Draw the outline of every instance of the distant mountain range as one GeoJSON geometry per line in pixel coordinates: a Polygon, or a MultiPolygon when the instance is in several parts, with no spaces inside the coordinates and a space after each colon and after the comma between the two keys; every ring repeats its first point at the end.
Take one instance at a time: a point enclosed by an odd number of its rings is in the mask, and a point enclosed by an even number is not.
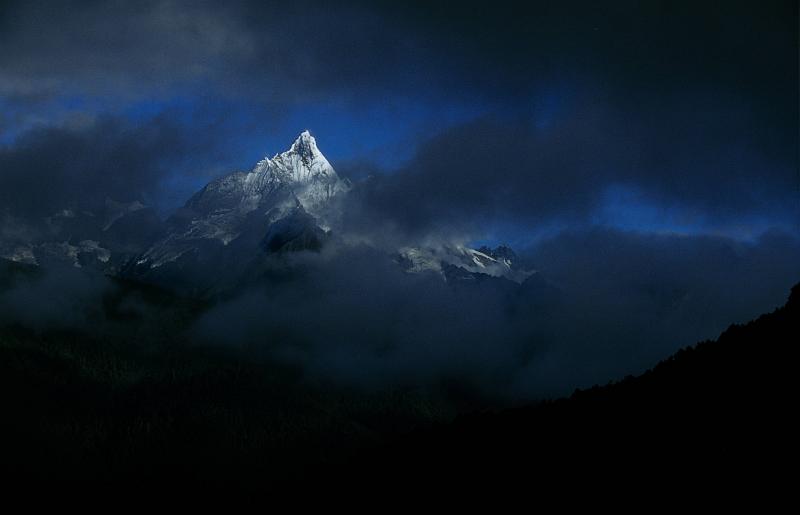
{"type": "MultiPolygon", "coordinates": [[[[340,177],[321,151],[310,131],[303,131],[286,151],[261,160],[249,171],[232,173],[210,182],[164,222],[159,219],[154,210],[140,202],[122,203],[107,199],[103,208],[95,211],[82,211],[66,208],[47,219],[49,232],[30,241],[8,239],[0,242],[0,257],[18,262],[41,264],[51,260],[67,261],[77,267],[92,266],[110,274],[195,291],[231,287],[255,263],[267,256],[302,251],[319,252],[331,237],[349,193],[360,185],[340,177]]],[[[448,280],[470,280],[485,276],[521,283],[533,272],[519,269],[515,253],[507,246],[475,249],[443,242],[396,249],[392,258],[408,273],[433,272],[448,280]]]]}

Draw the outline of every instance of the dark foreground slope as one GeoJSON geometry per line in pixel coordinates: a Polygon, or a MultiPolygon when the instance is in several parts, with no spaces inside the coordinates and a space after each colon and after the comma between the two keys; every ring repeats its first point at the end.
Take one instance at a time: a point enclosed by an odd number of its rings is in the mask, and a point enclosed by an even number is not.
{"type": "MultiPolygon", "coordinates": [[[[453,401],[428,391],[403,390],[367,393],[308,383],[301,370],[274,364],[257,350],[205,348],[193,344],[188,328],[205,305],[122,280],[103,288],[83,324],[34,329],[15,323],[0,326],[0,473],[20,479],[104,479],[119,482],[134,480],[170,485],[187,480],[233,480],[259,490],[284,483],[340,485],[344,488],[393,487],[410,481],[432,485],[523,481],[528,487],[555,482],[561,484],[616,481],[621,488],[635,479],[666,485],[695,478],[759,478],[777,482],[794,457],[794,347],[799,340],[800,285],[795,287],[786,306],[743,326],[733,326],[717,339],[682,351],[641,376],[575,393],[572,397],[525,408],[452,419],[453,401]]],[[[35,280],[41,271],[8,263],[0,281],[0,290],[35,280]]]]}
{"type": "Polygon", "coordinates": [[[543,485],[565,486],[581,484],[612,485],[621,492],[637,483],[675,492],[695,483],[708,485],[723,480],[734,495],[733,484],[754,488],[758,485],[779,489],[792,483],[797,434],[795,385],[797,374],[794,348],[800,343],[800,285],[796,285],[786,306],[744,325],[732,325],[715,341],[706,341],[682,350],[639,377],[629,377],[606,386],[576,391],[571,397],[525,408],[459,418],[455,422],[409,436],[350,465],[348,479],[388,485],[399,479],[428,485],[525,484],[532,491],[543,485]]]}
{"type": "Polygon", "coordinates": [[[40,480],[104,480],[122,484],[136,480],[168,485],[186,481],[246,481],[255,485],[303,477],[309,467],[348,455],[353,450],[374,444],[428,420],[444,420],[451,413],[440,413],[434,399],[413,391],[364,393],[311,384],[297,368],[277,364],[258,349],[211,347],[196,344],[190,328],[207,303],[177,296],[154,287],[103,277],[82,278],[82,289],[99,284],[74,313],[69,302],[51,303],[47,310],[22,305],[33,288],[37,293],[32,300],[41,303],[46,295],[58,295],[54,287],[66,285],[69,270],[48,274],[41,269],[0,260],[0,293],[13,292],[0,307],[0,478],[11,477],[34,486],[40,480]],[[47,316],[47,325],[31,323],[39,320],[47,316]]]}

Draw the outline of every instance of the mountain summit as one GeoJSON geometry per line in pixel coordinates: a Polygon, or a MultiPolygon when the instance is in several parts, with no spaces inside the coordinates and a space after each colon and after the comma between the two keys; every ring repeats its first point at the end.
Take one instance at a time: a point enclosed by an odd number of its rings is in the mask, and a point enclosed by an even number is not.
{"type": "MultiPolygon", "coordinates": [[[[205,214],[213,212],[219,214],[221,210],[230,210],[241,216],[260,208],[271,208],[285,199],[281,198],[288,193],[297,198],[306,210],[315,215],[335,195],[349,190],[350,183],[340,178],[328,161],[318,148],[316,141],[308,131],[303,131],[287,151],[277,154],[271,158],[263,158],[250,172],[237,172],[211,182],[187,202],[186,208],[205,214]]],[[[285,208],[294,208],[294,203],[290,202],[285,208]]]]}
{"type": "Polygon", "coordinates": [[[328,219],[332,214],[330,205],[333,198],[348,191],[351,186],[349,181],[340,178],[318,147],[316,141],[309,131],[303,131],[288,150],[263,159],[247,172],[235,172],[212,181],[192,197],[168,222],[168,234],[140,256],[136,264],[138,269],[154,269],[188,255],[207,254],[219,254],[219,246],[226,247],[234,241],[237,253],[256,255],[257,246],[272,225],[293,214],[298,206],[324,233],[328,228],[328,219]]]}
{"type": "Polygon", "coordinates": [[[309,131],[305,129],[294,142],[287,153],[294,153],[298,155],[308,164],[308,160],[321,159],[328,168],[331,168],[330,165],[318,149],[315,138],[311,135],[309,131]]]}
{"type": "Polygon", "coordinates": [[[253,170],[249,173],[246,181],[248,186],[260,191],[278,184],[286,185],[293,184],[298,185],[316,183],[323,184],[330,187],[323,189],[330,195],[335,194],[337,188],[344,186],[332,166],[318,148],[315,138],[307,130],[302,132],[287,151],[277,154],[272,158],[265,158],[257,163],[253,170]]]}

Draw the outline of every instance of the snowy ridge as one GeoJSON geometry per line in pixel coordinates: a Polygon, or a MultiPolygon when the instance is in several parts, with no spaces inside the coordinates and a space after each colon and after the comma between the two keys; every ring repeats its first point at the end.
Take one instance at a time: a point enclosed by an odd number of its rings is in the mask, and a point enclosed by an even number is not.
{"type": "Polygon", "coordinates": [[[477,250],[461,245],[443,245],[439,247],[407,247],[400,249],[399,254],[401,263],[407,272],[413,273],[432,272],[444,275],[444,269],[446,265],[456,266],[468,272],[506,278],[516,282],[521,282],[536,272],[512,268],[514,254],[508,246],[500,246],[495,249],[490,249],[486,247],[477,250]]]}
{"type": "Polygon", "coordinates": [[[82,268],[87,261],[96,261],[102,264],[107,264],[111,257],[111,251],[101,246],[99,242],[94,240],[83,240],[74,244],[64,241],[50,241],[34,245],[20,245],[9,248],[0,247],[0,258],[16,262],[35,265],[39,265],[41,258],[68,263],[77,268],[82,268]]]}
{"type": "Polygon", "coordinates": [[[137,261],[137,265],[155,268],[176,260],[194,248],[196,240],[214,240],[226,245],[238,239],[249,230],[265,231],[268,226],[289,215],[298,204],[319,222],[322,229],[328,229],[329,204],[334,197],[350,190],[350,181],[341,179],[317,146],[315,138],[307,131],[303,131],[287,151],[262,159],[248,172],[235,172],[211,182],[188,201],[173,223],[173,229],[168,235],[145,252],[137,261]]]}
{"type": "Polygon", "coordinates": [[[233,200],[239,199],[238,206],[231,206],[242,214],[258,209],[264,199],[279,189],[289,189],[307,211],[314,213],[337,194],[347,191],[350,187],[349,182],[342,180],[318,148],[315,139],[308,131],[303,131],[287,151],[259,161],[251,171],[246,173],[234,173],[211,183],[201,192],[201,198],[196,199],[195,204],[201,204],[206,196],[217,197],[233,200]]]}

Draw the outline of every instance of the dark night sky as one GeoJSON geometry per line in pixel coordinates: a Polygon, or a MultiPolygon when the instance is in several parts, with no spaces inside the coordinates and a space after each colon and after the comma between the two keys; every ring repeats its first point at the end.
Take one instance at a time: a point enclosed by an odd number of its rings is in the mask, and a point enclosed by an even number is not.
{"type": "MultiPolygon", "coordinates": [[[[637,358],[624,343],[646,335],[659,302],[639,297],[648,287],[669,299],[675,290],[699,292],[678,319],[686,330],[661,335],[683,343],[779,304],[800,273],[800,176],[798,172],[798,9],[796,1],[432,2],[331,2],[1,1],[0,11],[0,232],[20,231],[26,222],[70,206],[92,205],[108,196],[120,200],[145,199],[166,215],[211,178],[236,169],[249,169],[259,158],[284,150],[301,130],[309,128],[336,169],[355,180],[373,176],[349,210],[352,230],[410,242],[443,235],[475,242],[510,242],[539,268],[574,288],[592,291],[563,312],[564,321],[579,311],[585,323],[630,314],[629,331],[605,327],[620,343],[612,354],[627,357],[601,373],[624,371],[665,354],[658,344],[637,358]],[[743,296],[724,309],[698,316],[706,304],[733,295],[743,296]]],[[[554,385],[553,372],[540,360],[525,380],[554,385]]],[[[495,319],[482,325],[484,331],[516,331],[495,319]]],[[[591,368],[592,352],[584,352],[574,369],[591,368]]],[[[393,366],[416,363],[410,348],[393,366]]],[[[483,350],[466,359],[485,363],[483,350]]],[[[468,324],[454,331],[474,334],[468,324]]],[[[334,357],[323,366],[337,367],[334,357]]]]}

